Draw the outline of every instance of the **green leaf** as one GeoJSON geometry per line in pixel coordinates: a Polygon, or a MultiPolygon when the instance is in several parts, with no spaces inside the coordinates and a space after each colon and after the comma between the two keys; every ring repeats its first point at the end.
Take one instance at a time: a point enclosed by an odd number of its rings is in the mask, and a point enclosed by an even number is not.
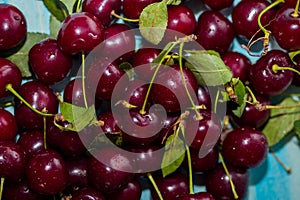
{"type": "Polygon", "coordinates": [[[157,2],[149,5],[144,8],[140,16],[139,21],[139,28],[142,36],[148,41],[156,45],[161,41],[164,36],[165,31],[167,26],[168,18],[167,10],[167,6],[165,2],[157,2]]]}
{"type": "Polygon", "coordinates": [[[135,74],[133,66],[128,62],[124,62],[120,64],[119,67],[124,71],[125,71],[129,78],[129,80],[132,80],[133,79],[135,74]]]}
{"type": "Polygon", "coordinates": [[[10,60],[18,66],[22,74],[22,77],[27,78],[31,77],[32,75],[28,61],[28,54],[31,48],[37,43],[44,39],[49,37],[49,35],[48,34],[40,33],[36,33],[28,32],[27,35],[26,40],[23,46],[15,53],[7,58],[8,59],[10,60]]]}
{"type": "Polygon", "coordinates": [[[200,85],[215,86],[219,85],[223,85],[231,81],[232,76],[233,76],[231,71],[230,70],[224,63],[222,59],[216,54],[211,51],[210,52],[206,51],[196,51],[192,53],[191,54],[191,55],[186,58],[188,62],[185,64],[193,73],[197,80],[200,85]]]}
{"type": "Polygon", "coordinates": [[[237,81],[233,87],[234,92],[237,97],[237,100],[238,106],[233,112],[237,117],[241,117],[244,111],[246,104],[246,102],[245,101],[247,96],[246,91],[244,84],[240,80],[236,79],[234,80],[238,80],[237,81]]]}
{"type": "Polygon", "coordinates": [[[179,0],[163,0],[165,1],[167,5],[178,5],[183,1],[179,0]]]}
{"type": "Polygon", "coordinates": [[[272,109],[270,114],[270,118],[267,123],[263,130],[263,132],[266,136],[268,141],[269,146],[272,146],[276,144],[282,139],[290,132],[293,130],[294,126],[294,122],[300,120],[300,115],[299,102],[296,101],[289,97],[285,99],[278,105],[283,106],[296,106],[293,108],[288,108],[272,109]]]}
{"type": "Polygon", "coordinates": [[[74,4],[74,0],[60,0],[66,7],[67,8],[69,13],[72,13],[73,11],[74,4]]]}
{"type": "Polygon", "coordinates": [[[293,62],[296,66],[297,64],[297,63],[294,59],[296,56],[300,54],[300,50],[295,50],[297,51],[292,51],[288,53],[288,54],[290,58],[293,62]]]}
{"type": "Polygon", "coordinates": [[[163,177],[164,177],[172,173],[178,169],[182,163],[184,159],[185,155],[185,144],[183,140],[179,137],[174,134],[172,135],[170,135],[167,140],[165,146],[165,153],[164,153],[161,166],[162,170],[163,177]]]}
{"type": "Polygon", "coordinates": [[[55,16],[55,18],[61,22],[69,15],[69,13],[68,9],[64,3],[59,0],[43,0],[43,2],[46,7],[53,16],[55,16]]]}
{"type": "Polygon", "coordinates": [[[152,61],[151,65],[151,69],[155,68],[161,61],[165,59],[165,58],[172,49],[171,50],[173,43],[174,42],[169,42],[168,44],[164,46],[164,48],[156,58],[152,61]]]}
{"type": "Polygon", "coordinates": [[[67,130],[75,131],[79,132],[87,126],[89,126],[97,124],[98,122],[95,112],[95,110],[94,106],[89,106],[91,107],[87,108],[76,106],[66,102],[60,102],[60,110],[62,115],[67,122],[68,120],[69,126],[68,124],[67,130]]]}
{"type": "Polygon", "coordinates": [[[299,139],[300,137],[300,120],[298,120],[294,122],[294,128],[295,132],[299,139]]]}
{"type": "Polygon", "coordinates": [[[246,102],[244,102],[244,103],[240,105],[234,110],[231,111],[235,114],[233,115],[236,115],[237,117],[241,117],[244,111],[246,104],[246,102]]]}
{"type": "Polygon", "coordinates": [[[51,37],[56,38],[58,34],[58,32],[61,26],[61,22],[57,20],[54,16],[51,15],[50,18],[50,22],[49,24],[50,28],[49,26],[50,31],[50,35],[51,37]]]}
{"type": "MultiPolygon", "coordinates": [[[[105,133],[99,132],[89,145],[88,149],[91,149],[96,148],[102,145],[113,143],[118,146],[121,146],[123,144],[122,133],[120,132],[109,132],[105,133]]],[[[99,128],[101,128],[100,126],[99,128]]]]}

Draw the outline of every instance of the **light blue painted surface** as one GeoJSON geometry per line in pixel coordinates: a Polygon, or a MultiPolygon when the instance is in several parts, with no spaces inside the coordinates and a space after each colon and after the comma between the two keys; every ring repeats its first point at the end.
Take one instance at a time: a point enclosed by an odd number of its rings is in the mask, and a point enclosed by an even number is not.
{"type": "MultiPolygon", "coordinates": [[[[292,168],[292,174],[288,175],[270,153],[267,159],[261,166],[251,170],[250,177],[251,177],[247,199],[250,200],[296,200],[300,199],[300,148],[298,139],[295,136],[284,141],[285,145],[283,147],[276,149],[276,153],[282,161],[292,168]]],[[[37,32],[49,33],[49,14],[41,1],[35,0],[0,0],[0,3],[9,3],[15,5],[23,12],[26,17],[28,25],[28,31],[37,32]]],[[[247,54],[244,50],[240,48],[239,44],[235,39],[234,44],[234,50],[247,54]]],[[[148,200],[150,195],[149,191],[144,191],[142,197],[143,200],[148,200]]],[[[196,190],[203,191],[204,187],[197,187],[196,190]]],[[[253,57],[252,60],[254,62],[253,57]]]]}

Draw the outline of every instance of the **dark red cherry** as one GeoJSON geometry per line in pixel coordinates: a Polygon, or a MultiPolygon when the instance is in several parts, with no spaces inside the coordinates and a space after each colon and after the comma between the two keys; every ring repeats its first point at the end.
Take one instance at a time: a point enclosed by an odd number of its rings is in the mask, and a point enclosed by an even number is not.
{"type": "MultiPolygon", "coordinates": [[[[284,7],[278,11],[276,15],[275,20],[272,20],[271,26],[271,30],[272,34],[281,48],[282,48],[289,51],[298,50],[300,49],[300,17],[293,17],[292,15],[294,12],[295,8],[286,8],[284,7]]],[[[300,13],[298,10],[298,15],[300,15],[300,13]]]]}
{"type": "Polygon", "coordinates": [[[9,141],[1,141],[0,144],[0,177],[4,177],[6,182],[7,181],[11,183],[15,183],[19,181],[23,178],[27,161],[26,154],[22,147],[21,146],[9,141]]]}
{"type": "Polygon", "coordinates": [[[69,160],[66,160],[66,162],[68,173],[68,188],[74,189],[79,188],[87,187],[88,186],[87,169],[87,158],[85,157],[77,157],[77,158],[69,160]]]}
{"type": "Polygon", "coordinates": [[[228,163],[235,166],[239,168],[251,168],[257,166],[264,161],[267,155],[268,150],[268,146],[266,138],[262,132],[253,128],[245,128],[241,127],[234,130],[228,133],[223,142],[222,146],[222,150],[224,157],[228,163]]]}
{"type": "Polygon", "coordinates": [[[156,142],[158,145],[162,145],[165,144],[166,140],[170,135],[174,133],[173,130],[173,126],[178,119],[180,115],[180,113],[167,113],[167,117],[164,119],[162,121],[163,126],[158,134],[159,134],[158,138],[157,138],[156,142]]]}
{"type": "Polygon", "coordinates": [[[103,26],[107,26],[112,22],[114,18],[111,14],[111,13],[114,9],[115,13],[120,14],[121,10],[122,4],[121,0],[84,0],[82,6],[82,11],[91,13],[92,14],[98,18],[99,20],[103,25],[103,26]]]}
{"type": "MultiPolygon", "coordinates": [[[[216,168],[207,175],[206,182],[206,186],[207,192],[208,192],[213,195],[214,198],[218,200],[221,199],[234,199],[234,198],[229,179],[223,168],[223,167],[220,163],[216,168]]],[[[246,195],[248,186],[248,182],[249,176],[247,171],[245,170],[239,169],[232,167],[228,164],[227,167],[236,191],[239,198],[237,199],[243,199],[246,195]]]]}
{"type": "Polygon", "coordinates": [[[198,86],[197,92],[198,104],[201,105],[205,105],[205,106],[207,110],[211,110],[212,103],[208,88],[203,86],[198,86]]]}
{"type": "Polygon", "coordinates": [[[20,87],[22,79],[22,75],[19,69],[15,64],[8,60],[4,58],[0,58],[0,98],[6,97],[9,93],[6,89],[6,85],[8,84],[12,84],[12,87],[16,90],[20,87]]]}
{"type": "Polygon", "coordinates": [[[123,0],[123,13],[127,18],[134,19],[138,19],[143,9],[150,4],[154,3],[155,2],[159,2],[159,0],[127,0],[123,0]]]}
{"type": "Polygon", "coordinates": [[[206,0],[202,0],[203,2],[204,3],[210,8],[213,10],[220,10],[231,7],[233,3],[233,0],[224,0],[214,1],[206,0]]]}
{"type": "Polygon", "coordinates": [[[120,200],[139,200],[141,199],[142,191],[142,187],[140,183],[136,180],[131,180],[133,181],[127,182],[129,183],[118,190],[106,196],[107,199],[120,200]]]}
{"type": "Polygon", "coordinates": [[[21,43],[26,37],[27,31],[27,25],[26,20],[22,12],[16,7],[12,5],[8,4],[0,4],[0,33],[1,31],[0,40],[0,50],[6,50],[11,49],[15,47],[21,43]]]}
{"type": "Polygon", "coordinates": [[[96,17],[89,13],[85,12],[81,12],[79,13],[74,13],[70,15],[65,19],[60,28],[57,39],[58,44],[62,51],[68,54],[73,54],[78,53],[84,51],[91,51],[95,47],[102,42],[104,38],[103,31],[103,26],[96,17]]]}
{"type": "MultiPolygon", "coordinates": [[[[47,113],[56,114],[58,109],[58,102],[57,98],[52,89],[38,81],[30,81],[25,83],[19,88],[18,92],[31,106],[40,111],[46,110],[47,113]]],[[[29,108],[19,100],[16,100],[15,111],[15,116],[17,123],[20,128],[31,129],[41,129],[43,126],[43,116],[36,113],[29,108]]]]}
{"type": "Polygon", "coordinates": [[[29,62],[32,69],[38,79],[42,82],[48,85],[51,85],[61,81],[67,76],[72,67],[72,57],[63,53],[59,48],[56,40],[52,39],[45,39],[36,44],[30,49],[29,54],[29,62]]]}
{"type": "Polygon", "coordinates": [[[72,200],[105,200],[105,198],[100,192],[95,189],[91,187],[84,187],[86,188],[82,188],[77,191],[75,191],[72,195],[72,200]]]}
{"type": "Polygon", "coordinates": [[[8,111],[4,109],[0,108],[0,141],[13,141],[17,138],[16,137],[18,130],[16,121],[13,115],[8,111]]]}
{"type": "MultiPolygon", "coordinates": [[[[294,85],[299,86],[300,86],[300,75],[296,74],[294,74],[293,83],[294,85]]],[[[296,67],[294,68],[298,71],[300,71],[300,61],[298,61],[296,67]]]]}
{"type": "Polygon", "coordinates": [[[191,194],[182,195],[176,198],[176,200],[215,200],[215,199],[210,193],[206,192],[197,192],[199,193],[191,194]]]}
{"type": "Polygon", "coordinates": [[[277,65],[281,67],[289,67],[293,68],[294,66],[289,57],[286,53],[280,50],[273,50],[268,52],[265,56],[261,57],[250,69],[249,79],[250,83],[254,90],[263,95],[272,96],[280,94],[289,87],[293,79],[293,72],[286,70],[280,70],[275,73],[272,69],[273,65],[277,65]]]}
{"type": "MultiPolygon", "coordinates": [[[[170,175],[163,178],[162,176],[156,177],[154,177],[154,178],[159,190],[161,193],[164,199],[174,199],[180,196],[181,195],[187,194],[189,193],[188,180],[185,175],[184,175],[180,173],[174,173],[170,175]]],[[[153,200],[159,200],[157,193],[151,187],[151,195],[153,200]]]]}
{"type": "MultiPolygon", "coordinates": [[[[267,1],[261,0],[243,0],[238,3],[233,9],[232,14],[232,23],[235,31],[238,35],[242,36],[248,40],[259,30],[258,21],[258,16],[266,7],[270,5],[271,4],[267,1]]],[[[262,25],[266,25],[267,24],[272,20],[274,16],[274,12],[273,10],[269,10],[262,16],[261,21],[262,25]]]]}
{"type": "Polygon", "coordinates": [[[238,52],[228,52],[223,55],[222,54],[222,59],[227,66],[229,67],[232,72],[234,77],[237,78],[239,78],[242,82],[246,82],[248,80],[249,72],[251,65],[251,63],[249,59],[244,55],[238,52]]]}
{"type": "Polygon", "coordinates": [[[43,150],[44,150],[44,135],[42,131],[26,131],[28,132],[23,132],[20,136],[17,142],[17,144],[18,144],[23,147],[24,151],[25,151],[28,158],[30,158],[32,157],[39,152],[43,150]]]}
{"type": "Polygon", "coordinates": [[[119,128],[117,120],[114,117],[112,112],[111,111],[107,111],[107,112],[102,113],[99,115],[98,116],[98,120],[103,121],[104,123],[104,125],[100,127],[102,128],[103,133],[112,133],[112,134],[116,133],[121,132],[121,129],[119,128]]]}
{"type": "Polygon", "coordinates": [[[197,41],[204,49],[209,50],[214,50],[220,53],[225,53],[229,48],[233,40],[234,36],[234,32],[233,27],[230,21],[218,11],[205,11],[199,16],[198,21],[196,32],[197,37],[197,41]]]}
{"type": "Polygon", "coordinates": [[[65,162],[58,152],[51,150],[47,149],[47,150],[42,151],[37,154],[30,159],[27,168],[26,173],[29,185],[36,192],[47,195],[51,195],[60,192],[67,186],[68,174],[65,162]]]}

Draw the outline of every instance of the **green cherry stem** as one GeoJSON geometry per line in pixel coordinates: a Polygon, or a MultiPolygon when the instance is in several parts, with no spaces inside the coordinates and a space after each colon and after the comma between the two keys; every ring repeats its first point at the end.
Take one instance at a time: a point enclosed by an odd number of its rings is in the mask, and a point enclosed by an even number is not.
{"type": "Polygon", "coordinates": [[[82,68],[82,73],[81,77],[82,76],[81,80],[82,82],[82,86],[83,96],[85,108],[88,108],[88,105],[86,95],[85,79],[85,54],[86,53],[82,52],[82,65],[81,70],[82,68]]]}
{"type": "Polygon", "coordinates": [[[258,103],[259,103],[256,98],[254,94],[250,88],[248,87],[250,86],[245,86],[248,92],[249,92],[252,99],[252,103],[250,103],[254,105],[258,103]]]}
{"type": "Polygon", "coordinates": [[[13,106],[14,104],[15,103],[8,101],[10,102],[5,102],[0,104],[0,107],[6,108],[7,107],[13,106]]]}
{"type": "Polygon", "coordinates": [[[47,117],[43,116],[43,143],[45,151],[47,148],[47,129],[46,125],[47,123],[46,118],[47,117]]]}
{"type": "Polygon", "coordinates": [[[187,161],[188,161],[189,177],[189,192],[190,194],[194,194],[193,182],[193,178],[192,163],[190,150],[188,145],[185,145],[186,149],[187,161]]]}
{"type": "Polygon", "coordinates": [[[11,84],[7,84],[6,86],[6,90],[10,91],[12,93],[20,100],[29,108],[34,112],[42,116],[49,117],[55,116],[55,114],[50,114],[43,112],[40,111],[31,106],[25,99],[18,94],[16,90],[14,90],[11,84]]]}
{"type": "Polygon", "coordinates": [[[232,192],[234,196],[234,199],[238,199],[239,197],[236,191],[235,186],[230,175],[225,163],[223,157],[221,153],[219,151],[219,157],[222,164],[224,170],[227,176],[228,177],[232,192]]]}
{"type": "Polygon", "coordinates": [[[0,200],[2,199],[3,190],[4,184],[4,182],[5,178],[3,177],[1,177],[0,190],[0,200]]]}
{"type": "Polygon", "coordinates": [[[299,76],[300,74],[300,72],[293,68],[289,67],[282,67],[276,64],[275,63],[272,67],[272,71],[275,73],[277,73],[279,71],[283,70],[287,70],[297,73],[299,76]]]}
{"type": "Polygon", "coordinates": [[[73,12],[77,12],[75,13],[80,12],[80,8],[82,4],[82,0],[77,0],[76,5],[75,11],[73,12]]]}
{"type": "Polygon", "coordinates": [[[295,65],[297,65],[297,62],[295,61],[294,60],[295,57],[300,54],[300,50],[295,50],[297,51],[292,51],[288,53],[289,56],[295,65]]]}
{"type": "Polygon", "coordinates": [[[155,182],[155,181],[151,173],[147,173],[147,176],[155,190],[160,200],[164,200],[160,191],[156,183],[155,182]]]}
{"type": "Polygon", "coordinates": [[[123,17],[119,15],[113,10],[111,11],[111,15],[115,17],[124,21],[136,23],[140,22],[139,21],[139,19],[131,19],[123,17]]]}
{"type": "Polygon", "coordinates": [[[297,12],[299,12],[299,8],[300,0],[297,0],[297,1],[294,11],[291,15],[292,17],[297,18],[299,17],[299,13],[297,12]]]}

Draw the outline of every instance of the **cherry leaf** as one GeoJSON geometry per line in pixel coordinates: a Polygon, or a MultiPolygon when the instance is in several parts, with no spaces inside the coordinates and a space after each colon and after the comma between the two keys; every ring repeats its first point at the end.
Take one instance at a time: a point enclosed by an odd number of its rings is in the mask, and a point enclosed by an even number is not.
{"type": "Polygon", "coordinates": [[[168,20],[167,8],[167,4],[163,1],[159,2],[153,3],[145,7],[142,12],[139,19],[139,29],[141,33],[142,36],[148,41],[156,45],[161,41],[164,36],[164,33],[166,29],[168,20]]]}
{"type": "Polygon", "coordinates": [[[180,0],[170,0],[172,1],[169,0],[168,1],[167,5],[177,5],[181,4],[182,1],[180,0]]]}
{"type": "Polygon", "coordinates": [[[128,62],[124,62],[120,64],[119,67],[128,75],[129,79],[129,80],[133,80],[135,74],[133,66],[128,62]]]}
{"type": "Polygon", "coordinates": [[[49,37],[49,35],[48,34],[40,33],[36,33],[28,32],[27,35],[26,40],[23,46],[15,53],[7,58],[18,66],[22,74],[22,77],[27,78],[31,77],[32,75],[28,61],[28,54],[31,48],[37,43],[44,39],[49,37]]]}
{"type": "Polygon", "coordinates": [[[215,53],[212,51],[206,51],[204,50],[200,51],[190,52],[190,56],[186,58],[188,62],[184,63],[193,73],[199,84],[202,85],[212,86],[223,85],[231,81],[231,80],[233,76],[228,66],[225,65],[223,61],[219,56],[219,55],[215,53]]]}
{"type": "Polygon", "coordinates": [[[174,135],[171,135],[167,138],[165,146],[165,153],[164,153],[161,166],[162,170],[163,177],[164,177],[172,173],[178,169],[184,160],[185,156],[185,144],[183,140],[177,135],[173,134],[174,135]]]}
{"type": "Polygon", "coordinates": [[[89,145],[88,149],[90,150],[94,148],[96,148],[102,145],[102,146],[104,145],[113,143],[118,146],[121,146],[123,143],[122,133],[120,132],[112,132],[114,133],[108,132],[104,132],[106,133],[101,133],[96,135],[96,136],[89,145]]]}
{"type": "Polygon", "coordinates": [[[299,139],[300,137],[300,119],[294,122],[294,128],[295,132],[299,139]]]}
{"type": "Polygon", "coordinates": [[[163,49],[157,57],[152,61],[151,65],[151,69],[154,69],[161,61],[165,59],[165,58],[172,49],[171,50],[173,42],[169,42],[169,43],[165,45],[163,49]]]}
{"type": "Polygon", "coordinates": [[[243,113],[244,109],[246,105],[246,103],[245,101],[247,96],[246,94],[246,90],[244,85],[241,80],[237,80],[237,82],[233,87],[234,92],[237,98],[238,107],[234,110],[233,109],[233,113],[238,117],[241,117],[243,113]]]}
{"type": "Polygon", "coordinates": [[[267,123],[263,130],[263,132],[267,138],[267,139],[269,146],[272,146],[276,144],[282,140],[285,136],[293,130],[295,121],[296,121],[300,120],[300,115],[299,102],[289,97],[285,99],[278,105],[283,106],[296,106],[293,108],[288,108],[272,109],[270,113],[270,118],[267,123]]]}
{"type": "Polygon", "coordinates": [[[45,5],[48,10],[55,18],[61,22],[69,15],[69,11],[67,7],[62,1],[58,0],[43,0],[44,5],[45,5]]]}
{"type": "Polygon", "coordinates": [[[58,32],[61,26],[61,22],[57,20],[54,16],[51,15],[50,18],[49,26],[51,27],[49,27],[50,31],[50,36],[54,38],[56,38],[58,34],[58,32]]]}

